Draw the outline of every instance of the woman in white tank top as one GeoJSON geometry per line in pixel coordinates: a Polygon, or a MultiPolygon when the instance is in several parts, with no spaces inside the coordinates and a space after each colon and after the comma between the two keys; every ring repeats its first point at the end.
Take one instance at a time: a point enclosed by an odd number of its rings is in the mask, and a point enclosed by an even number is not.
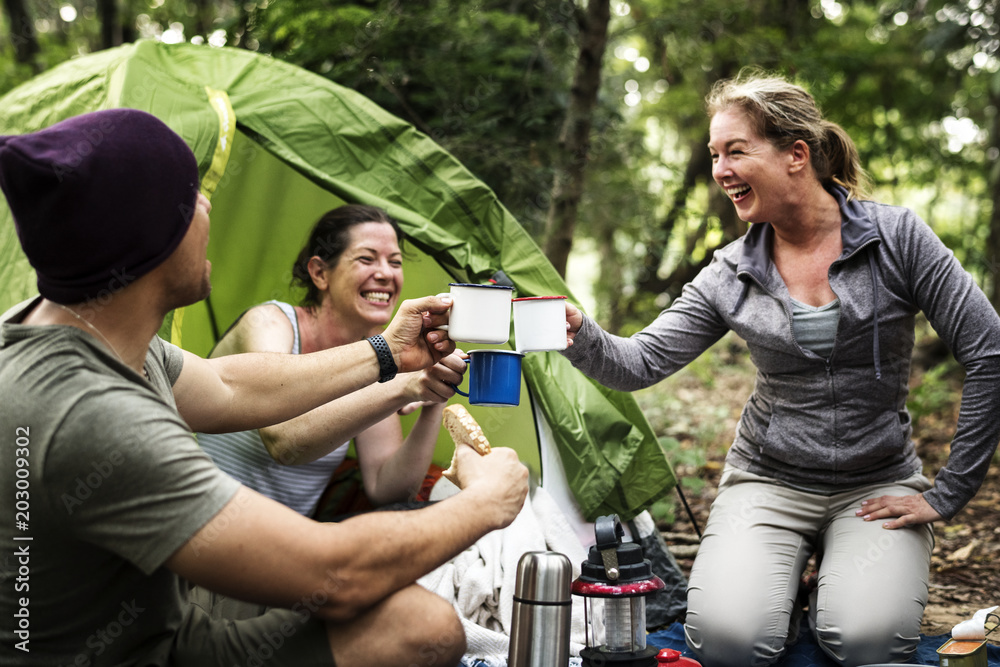
{"type": "MultiPolygon", "coordinates": [[[[199,443],[221,468],[244,484],[306,515],[311,515],[331,475],[345,458],[349,441],[354,438],[366,496],[375,506],[413,498],[424,479],[436,444],[443,408],[467,368],[458,351],[421,373],[400,374],[392,380],[364,388],[289,421],[256,431],[228,434],[198,434],[199,443]],[[398,415],[417,410],[422,410],[412,430],[404,440],[398,415]]],[[[307,353],[356,342],[381,332],[391,319],[403,285],[402,233],[395,221],[379,208],[348,204],[324,214],[316,224],[293,266],[294,281],[306,288],[306,295],[298,307],[273,300],[251,308],[232,325],[212,352],[211,357],[247,352],[307,353]]]]}

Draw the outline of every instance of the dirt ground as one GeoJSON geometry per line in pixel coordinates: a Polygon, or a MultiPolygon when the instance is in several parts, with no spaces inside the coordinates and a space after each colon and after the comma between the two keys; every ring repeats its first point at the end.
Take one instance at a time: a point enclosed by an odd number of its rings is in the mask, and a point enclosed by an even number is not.
{"type": "MultiPolygon", "coordinates": [[[[636,396],[656,429],[679,442],[680,453],[673,457],[678,478],[689,479],[682,487],[698,526],[704,527],[710,505],[715,495],[725,451],[753,382],[752,370],[740,359],[742,352],[738,345],[731,344],[732,364],[712,365],[711,374],[703,369],[670,378],[655,389],[636,396]],[[684,450],[703,450],[706,436],[718,440],[704,456],[684,456],[684,450]]],[[[936,542],[932,558],[929,601],[923,619],[922,633],[930,635],[948,634],[956,623],[969,618],[978,609],[1000,604],[1000,503],[1000,468],[996,457],[976,498],[952,520],[935,524],[936,542]]],[[[960,372],[939,378],[937,386],[952,389],[943,400],[939,395],[933,414],[922,414],[914,427],[914,437],[927,474],[931,479],[947,460],[951,436],[958,416],[961,376],[960,372]]],[[[682,506],[677,505],[674,522],[661,521],[659,525],[685,573],[689,571],[696,548],[693,528],[682,506]]],[[[922,370],[916,368],[910,388],[920,385],[922,370]]]]}

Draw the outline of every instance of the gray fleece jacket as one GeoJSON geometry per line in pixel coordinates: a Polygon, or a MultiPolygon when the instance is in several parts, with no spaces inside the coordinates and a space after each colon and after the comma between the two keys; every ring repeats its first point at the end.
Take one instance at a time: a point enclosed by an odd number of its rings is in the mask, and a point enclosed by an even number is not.
{"type": "Polygon", "coordinates": [[[1000,318],[972,278],[924,222],[908,209],[846,198],[846,191],[836,186],[831,192],[841,204],[843,253],[829,269],[829,284],[840,300],[841,313],[832,353],[827,360],[797,344],[792,332],[790,294],[768,255],[774,229],[767,223],[754,224],[745,236],[715,253],[712,261],[648,327],[629,338],[610,335],[588,317],[565,355],[577,368],[608,387],[628,391],[650,386],[681,369],[731,330],[745,340],[757,370],[755,387],[743,411],[726,461],[741,469],[805,487],[854,486],[903,479],[921,468],[911,437],[911,422],[906,403],[916,313],[921,310],[966,371],[961,408],[948,462],[924,497],[946,520],[952,518],[979,490],[1000,437],[1000,318]]]}

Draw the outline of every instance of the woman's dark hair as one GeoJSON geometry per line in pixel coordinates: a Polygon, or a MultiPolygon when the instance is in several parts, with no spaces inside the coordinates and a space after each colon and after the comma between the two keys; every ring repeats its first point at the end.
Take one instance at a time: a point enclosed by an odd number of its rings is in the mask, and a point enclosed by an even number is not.
{"type": "Polygon", "coordinates": [[[326,212],[314,225],[307,242],[301,250],[292,267],[292,285],[304,287],[307,291],[300,304],[307,307],[319,305],[320,294],[308,271],[308,263],[313,256],[318,256],[329,268],[338,262],[347,245],[349,238],[349,230],[356,225],[372,222],[389,224],[395,232],[397,240],[401,248],[405,237],[397,221],[391,217],[381,208],[366,205],[348,204],[326,212]]]}

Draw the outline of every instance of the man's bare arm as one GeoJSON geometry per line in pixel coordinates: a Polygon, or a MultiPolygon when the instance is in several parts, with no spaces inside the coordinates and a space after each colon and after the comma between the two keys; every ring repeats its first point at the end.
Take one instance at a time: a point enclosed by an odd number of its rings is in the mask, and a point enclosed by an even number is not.
{"type": "MultiPolygon", "coordinates": [[[[375,351],[367,340],[306,355],[271,354],[267,353],[232,355],[206,360],[185,352],[184,366],[173,388],[178,410],[192,430],[202,432],[229,432],[253,429],[285,421],[375,382],[380,375],[375,351]]],[[[451,302],[437,296],[403,302],[384,335],[400,372],[420,370],[435,363],[454,349],[454,344],[433,328],[447,321],[446,311],[451,302]]]]}
{"type": "Polygon", "coordinates": [[[243,487],[224,509],[177,551],[166,563],[168,568],[189,581],[232,597],[278,606],[304,608],[327,620],[341,621],[349,619],[454,557],[488,532],[510,525],[527,495],[527,472],[512,449],[498,448],[484,458],[465,445],[460,452],[462,493],[425,508],[406,512],[373,512],[336,524],[320,524],[243,487]]]}

